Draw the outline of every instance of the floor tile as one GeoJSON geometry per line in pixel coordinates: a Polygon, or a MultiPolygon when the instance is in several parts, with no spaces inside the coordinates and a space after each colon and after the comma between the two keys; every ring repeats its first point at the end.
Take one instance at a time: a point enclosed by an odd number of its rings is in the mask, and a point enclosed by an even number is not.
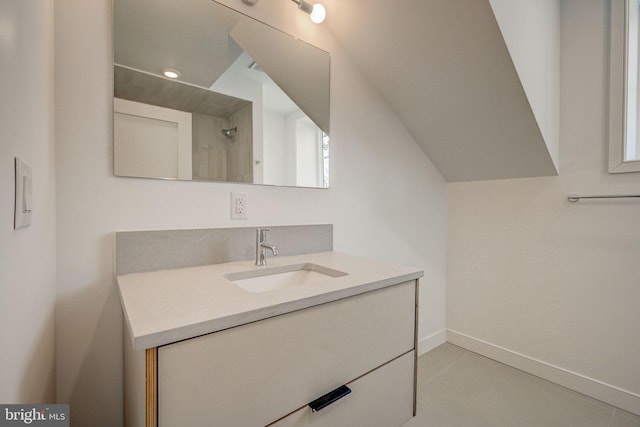
{"type": "Polygon", "coordinates": [[[419,358],[418,371],[419,384],[429,380],[471,352],[449,343],[445,343],[430,351],[419,358]]]}
{"type": "Polygon", "coordinates": [[[635,415],[630,413],[616,408],[611,421],[609,427],[640,427],[640,416],[635,415]]]}
{"type": "MultiPolygon", "coordinates": [[[[607,427],[615,415],[613,407],[516,369],[473,353],[464,354],[465,350],[454,347],[437,349],[419,358],[418,413],[405,427],[593,427],[607,427]],[[434,366],[428,369],[420,365],[430,363],[434,366]],[[445,366],[435,374],[430,369],[437,371],[438,366],[445,366]],[[453,359],[446,359],[449,354],[453,359]]],[[[622,423],[614,427],[638,426],[624,423],[636,421],[631,414],[622,413],[614,419],[622,423]]]]}

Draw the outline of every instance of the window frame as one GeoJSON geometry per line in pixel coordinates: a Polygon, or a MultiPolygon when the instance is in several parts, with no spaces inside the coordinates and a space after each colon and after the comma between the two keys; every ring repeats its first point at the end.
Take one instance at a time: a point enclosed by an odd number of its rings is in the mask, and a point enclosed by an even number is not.
{"type": "Polygon", "coordinates": [[[640,172],[640,160],[628,161],[624,160],[625,145],[627,133],[626,128],[627,103],[628,99],[627,90],[627,79],[628,59],[627,52],[629,28],[627,18],[630,0],[611,0],[610,23],[610,80],[609,103],[609,152],[608,167],[609,173],[617,173],[640,172]]]}

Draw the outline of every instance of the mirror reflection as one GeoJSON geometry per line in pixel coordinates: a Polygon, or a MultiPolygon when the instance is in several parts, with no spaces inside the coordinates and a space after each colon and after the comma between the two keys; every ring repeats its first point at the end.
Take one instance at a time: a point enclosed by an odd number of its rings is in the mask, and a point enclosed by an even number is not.
{"type": "Polygon", "coordinates": [[[639,40],[640,34],[639,28],[640,14],[640,10],[638,0],[628,0],[625,2],[626,10],[626,60],[625,87],[626,98],[625,105],[626,109],[625,118],[625,132],[623,152],[623,162],[640,161],[640,148],[639,129],[640,121],[639,94],[640,66],[639,68],[640,46],[639,40]]]}
{"type": "Polygon", "coordinates": [[[328,53],[211,0],[114,0],[114,173],[118,176],[205,181],[232,182],[326,188],[329,182],[329,59],[328,53]],[[165,77],[164,71],[173,71],[178,78],[165,77]]]}

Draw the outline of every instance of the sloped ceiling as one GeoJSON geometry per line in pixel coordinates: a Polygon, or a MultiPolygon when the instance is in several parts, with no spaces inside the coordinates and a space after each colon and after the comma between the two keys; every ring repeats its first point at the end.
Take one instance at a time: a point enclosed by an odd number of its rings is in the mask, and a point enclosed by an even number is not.
{"type": "Polygon", "coordinates": [[[325,22],[363,73],[384,98],[448,182],[557,175],[557,171],[513,63],[488,0],[325,0],[330,17],[325,22]]]}
{"type": "Polygon", "coordinates": [[[160,75],[164,67],[179,69],[182,74],[181,80],[203,87],[210,87],[242,53],[242,48],[229,41],[228,33],[237,19],[233,11],[223,7],[213,8],[211,2],[199,0],[188,1],[162,0],[113,0],[114,42],[114,63],[160,75]]]}

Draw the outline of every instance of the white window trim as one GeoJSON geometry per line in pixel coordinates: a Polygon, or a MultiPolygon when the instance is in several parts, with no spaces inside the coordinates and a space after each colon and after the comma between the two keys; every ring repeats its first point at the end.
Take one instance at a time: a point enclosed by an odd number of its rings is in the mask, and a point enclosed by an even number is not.
{"type": "Polygon", "coordinates": [[[610,81],[609,104],[609,173],[640,172],[640,161],[624,161],[624,146],[626,135],[625,117],[626,113],[626,72],[627,64],[626,55],[627,31],[626,12],[628,8],[628,0],[611,0],[610,42],[610,81]]]}

